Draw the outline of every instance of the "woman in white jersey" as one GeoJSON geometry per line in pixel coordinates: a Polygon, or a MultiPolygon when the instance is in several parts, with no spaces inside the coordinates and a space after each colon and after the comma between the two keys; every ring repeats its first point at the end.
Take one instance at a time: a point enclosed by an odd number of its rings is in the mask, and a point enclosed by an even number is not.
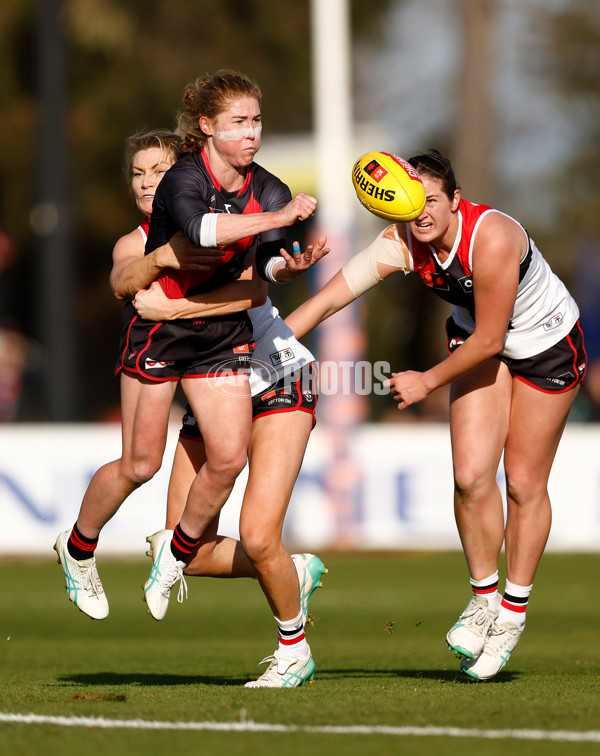
{"type": "Polygon", "coordinates": [[[466,609],[446,636],[449,647],[462,658],[461,669],[475,679],[490,679],[502,669],[518,641],[525,624],[525,610],[536,570],[550,531],[551,509],[547,488],[550,470],[569,412],[587,368],[577,305],[561,281],[554,275],[523,227],[511,218],[491,208],[462,200],[450,161],[435,150],[409,159],[424,183],[427,196],[426,208],[415,221],[388,226],[369,247],[351,259],[319,292],[285,319],[298,338],[394,272],[415,272],[424,284],[455,307],[447,323],[449,357],[426,371],[393,373],[387,382],[400,410],[420,401],[441,386],[451,384],[450,421],[455,490],[455,516],[470,575],[472,597],[466,609]],[[506,479],[507,514],[505,527],[502,498],[495,477],[503,454],[506,479]],[[506,589],[502,597],[498,592],[498,560],[503,543],[506,551],[506,589]]]}

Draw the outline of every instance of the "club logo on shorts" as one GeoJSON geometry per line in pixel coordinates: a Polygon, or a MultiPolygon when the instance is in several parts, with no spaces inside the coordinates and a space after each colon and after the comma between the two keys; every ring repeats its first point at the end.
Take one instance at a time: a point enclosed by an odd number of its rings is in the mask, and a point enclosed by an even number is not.
{"type": "Polygon", "coordinates": [[[174,360],[164,361],[160,361],[151,359],[150,357],[145,360],[145,369],[149,370],[152,369],[159,369],[167,367],[172,367],[174,364],[174,360]]]}
{"type": "Polygon", "coordinates": [[[273,365],[279,365],[294,359],[295,356],[293,350],[289,347],[278,352],[270,354],[269,356],[273,365]]]}

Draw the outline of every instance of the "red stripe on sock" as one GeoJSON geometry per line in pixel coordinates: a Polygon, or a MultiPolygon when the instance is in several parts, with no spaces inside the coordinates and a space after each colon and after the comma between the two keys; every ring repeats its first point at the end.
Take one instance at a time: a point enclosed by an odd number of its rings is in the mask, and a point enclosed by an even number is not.
{"type": "Polygon", "coordinates": [[[181,533],[177,529],[174,531],[173,540],[176,547],[181,551],[188,554],[191,554],[193,550],[197,547],[200,541],[199,538],[193,541],[190,541],[182,537],[181,533]]]}
{"type": "Polygon", "coordinates": [[[511,611],[518,613],[525,613],[527,608],[527,604],[513,604],[508,602],[503,598],[501,602],[501,606],[511,611]]]}
{"type": "Polygon", "coordinates": [[[79,538],[75,532],[72,532],[70,538],[71,543],[77,548],[83,551],[92,552],[94,551],[97,545],[97,541],[91,544],[83,541],[79,538]]]}
{"type": "Polygon", "coordinates": [[[489,594],[496,592],[497,588],[497,585],[494,586],[486,588],[481,588],[473,587],[473,593],[480,595],[489,594]]]}
{"type": "Polygon", "coordinates": [[[194,548],[194,546],[188,548],[185,546],[183,546],[179,540],[174,538],[175,547],[180,551],[183,553],[187,554],[191,554],[194,548]]]}
{"type": "Polygon", "coordinates": [[[279,638],[279,642],[283,645],[288,646],[294,645],[305,639],[305,635],[303,631],[302,634],[293,639],[289,639],[283,638],[280,634],[279,638]]]}

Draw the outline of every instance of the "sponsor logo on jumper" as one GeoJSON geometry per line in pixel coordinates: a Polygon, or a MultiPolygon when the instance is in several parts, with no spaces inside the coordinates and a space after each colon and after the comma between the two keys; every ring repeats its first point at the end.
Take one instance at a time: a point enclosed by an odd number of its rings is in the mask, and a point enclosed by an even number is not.
{"type": "Polygon", "coordinates": [[[563,323],[563,313],[558,313],[543,324],[544,331],[548,331],[558,327],[563,323]]]}
{"type": "Polygon", "coordinates": [[[150,357],[145,360],[145,369],[149,370],[150,369],[158,369],[166,367],[174,366],[174,360],[164,361],[160,361],[151,359],[150,357]]]}
{"type": "Polygon", "coordinates": [[[459,338],[454,337],[449,340],[448,346],[451,351],[453,350],[464,343],[464,339],[460,338],[459,338]]]}
{"type": "Polygon", "coordinates": [[[372,180],[378,183],[390,172],[379,164],[377,160],[372,160],[365,166],[363,170],[372,178],[372,180]]]}
{"type": "Polygon", "coordinates": [[[271,361],[273,365],[277,365],[293,360],[295,356],[293,351],[290,347],[269,355],[271,361]]]}
{"type": "Polygon", "coordinates": [[[205,324],[207,322],[204,320],[196,320],[194,321],[193,322],[193,326],[201,326],[205,324]]]}

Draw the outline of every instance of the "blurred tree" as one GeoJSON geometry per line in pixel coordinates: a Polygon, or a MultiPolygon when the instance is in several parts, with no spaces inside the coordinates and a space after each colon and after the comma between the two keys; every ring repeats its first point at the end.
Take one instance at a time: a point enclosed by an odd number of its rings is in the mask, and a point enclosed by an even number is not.
{"type": "MultiPolygon", "coordinates": [[[[139,219],[128,192],[122,169],[124,137],[141,129],[174,126],[184,86],[191,80],[222,67],[238,69],[257,79],[263,91],[265,135],[307,131],[312,127],[310,50],[308,4],[285,0],[172,0],[168,3],[157,0],[63,0],[61,16],[66,42],[69,116],[67,126],[75,256],[76,306],[79,331],[87,336],[79,347],[80,363],[75,367],[84,393],[83,421],[103,416],[118,403],[118,382],[111,379],[111,364],[117,348],[121,306],[109,292],[110,253],[116,239],[136,225],[139,219]]],[[[0,224],[14,240],[20,253],[16,284],[24,296],[14,298],[6,315],[16,316],[29,335],[40,337],[31,298],[35,276],[35,246],[29,218],[36,191],[36,133],[39,111],[36,79],[35,18],[37,4],[22,0],[10,0],[0,6],[0,99],[3,109],[0,134],[4,148],[0,154],[0,224]]],[[[369,35],[391,0],[378,0],[368,6],[356,0],[352,4],[353,25],[359,37],[369,35]]]]}
{"type": "Polygon", "coordinates": [[[565,236],[556,242],[564,251],[563,241],[569,241],[572,248],[573,235],[600,237],[600,138],[600,12],[599,4],[590,0],[574,0],[571,4],[553,20],[550,42],[553,46],[555,68],[553,72],[565,100],[565,105],[573,115],[573,122],[579,133],[579,148],[574,158],[560,173],[558,182],[565,222],[564,228],[565,236]]]}

